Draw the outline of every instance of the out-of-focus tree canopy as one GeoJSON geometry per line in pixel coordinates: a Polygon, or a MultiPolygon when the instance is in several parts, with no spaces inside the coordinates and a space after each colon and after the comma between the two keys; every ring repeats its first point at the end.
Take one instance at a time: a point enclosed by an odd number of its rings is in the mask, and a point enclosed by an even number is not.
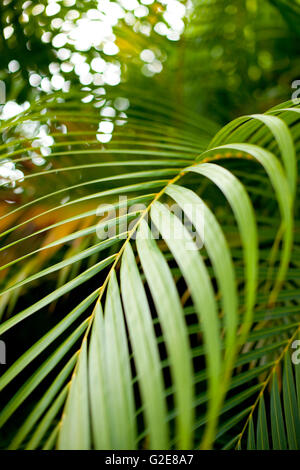
{"type": "Polygon", "coordinates": [[[98,87],[103,86],[118,86],[120,82],[127,82],[129,87],[138,85],[145,89],[151,87],[153,93],[160,93],[163,88],[171,99],[179,103],[184,102],[202,114],[223,122],[245,112],[264,110],[280,101],[290,98],[292,82],[300,75],[299,42],[299,26],[296,19],[300,9],[299,0],[190,0],[181,2],[177,0],[124,0],[110,1],[40,0],[39,2],[14,0],[2,0],[1,11],[0,45],[1,65],[0,77],[6,84],[6,100],[24,103],[38,94],[59,90],[67,90],[72,86],[98,87]]]}

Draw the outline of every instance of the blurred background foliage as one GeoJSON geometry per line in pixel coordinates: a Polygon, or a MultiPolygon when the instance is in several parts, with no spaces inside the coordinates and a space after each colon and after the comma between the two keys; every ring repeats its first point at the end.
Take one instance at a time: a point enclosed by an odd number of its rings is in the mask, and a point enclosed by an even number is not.
{"type": "Polygon", "coordinates": [[[72,87],[113,87],[126,83],[129,89],[138,86],[145,91],[151,89],[152,96],[165,90],[165,95],[179,106],[184,105],[222,124],[243,113],[264,111],[279,102],[290,99],[292,81],[298,78],[300,70],[299,45],[300,26],[297,16],[300,10],[300,0],[190,0],[181,2],[177,0],[102,0],[98,1],[52,0],[31,1],[1,0],[0,50],[1,62],[0,78],[6,85],[6,106],[2,111],[2,117],[9,117],[20,110],[16,104],[26,107],[36,96],[58,90],[68,91],[72,87]]]}

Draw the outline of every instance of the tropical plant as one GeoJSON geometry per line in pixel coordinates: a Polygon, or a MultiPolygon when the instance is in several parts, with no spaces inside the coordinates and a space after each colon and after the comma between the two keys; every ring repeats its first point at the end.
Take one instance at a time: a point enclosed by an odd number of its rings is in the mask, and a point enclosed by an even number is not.
{"type": "Polygon", "coordinates": [[[289,360],[300,331],[299,312],[299,203],[296,198],[298,179],[297,161],[299,153],[300,105],[293,102],[284,103],[263,114],[245,116],[234,120],[220,130],[209,120],[165,100],[153,101],[151,93],[125,86],[105,92],[101,89],[47,96],[2,126],[1,156],[8,174],[3,178],[2,251],[4,261],[1,270],[2,293],[0,334],[7,344],[18,344],[18,338],[32,342],[20,351],[16,346],[15,359],[0,378],[1,402],[0,424],[7,437],[7,448],[44,449],[149,449],[234,448],[300,448],[300,373],[289,360]],[[175,203],[189,221],[189,228],[172,208],[175,203]]]}

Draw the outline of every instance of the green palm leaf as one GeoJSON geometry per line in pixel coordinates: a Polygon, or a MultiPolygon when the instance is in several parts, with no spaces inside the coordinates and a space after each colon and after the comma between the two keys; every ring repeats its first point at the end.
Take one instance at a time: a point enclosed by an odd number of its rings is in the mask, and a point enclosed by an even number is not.
{"type": "MultiPolygon", "coordinates": [[[[236,119],[208,142],[207,135],[214,126],[205,127],[201,120],[191,126],[191,118],[182,116],[180,124],[171,125],[174,110],[156,110],[146,101],[142,110],[132,104],[124,123],[106,144],[97,141],[98,108],[91,105],[80,106],[80,115],[74,122],[73,115],[78,94],[72,98],[60,96],[34,105],[32,109],[9,123],[5,132],[15,140],[4,140],[2,156],[24,171],[22,204],[2,214],[2,251],[8,255],[1,269],[9,274],[3,278],[1,335],[41,318],[50,307],[55,311],[51,327],[18,358],[0,378],[0,391],[14,386],[16,378],[24,371],[28,374],[25,382],[6,402],[0,414],[0,422],[3,427],[26,400],[29,404],[29,413],[12,439],[9,447],[76,449],[190,448],[220,446],[230,434],[226,446],[243,444],[244,433],[250,448],[268,448],[270,426],[273,445],[296,447],[298,423],[294,413],[299,397],[299,374],[294,384],[290,364],[286,362],[283,380],[283,409],[274,366],[298,325],[297,285],[289,285],[289,279],[299,279],[299,252],[290,264],[294,237],[297,252],[298,235],[295,229],[294,210],[297,175],[296,151],[300,132],[297,117],[298,107],[288,103],[264,115],[236,119]],[[54,147],[44,159],[54,167],[28,171],[26,167],[36,149],[33,138],[24,140],[22,127],[29,121],[48,122],[55,144],[64,150],[57,152],[54,147]],[[260,374],[273,377],[271,400],[272,422],[268,424],[264,394],[266,388],[260,374]],[[259,392],[257,425],[245,405],[259,392]],[[37,286],[42,286],[41,292],[30,305],[22,305],[22,293],[36,291],[37,286]],[[170,206],[175,202],[188,221],[188,227],[170,206]],[[257,214],[254,208],[258,199],[264,201],[265,211],[257,214]],[[46,277],[54,287],[48,293],[43,286],[46,277]],[[56,130],[62,125],[70,127],[69,135],[56,130]],[[117,201],[117,196],[131,194],[130,201],[117,201]],[[36,404],[30,403],[32,393],[40,397],[36,404]],[[8,307],[11,302],[17,302],[12,316],[8,307]],[[234,433],[242,423],[243,427],[237,438],[234,433]],[[284,422],[289,426],[285,440],[284,422]],[[134,119],[141,112],[144,119],[134,119]],[[238,388],[250,384],[247,390],[238,388]]],[[[95,103],[102,101],[95,95],[95,103]]]]}

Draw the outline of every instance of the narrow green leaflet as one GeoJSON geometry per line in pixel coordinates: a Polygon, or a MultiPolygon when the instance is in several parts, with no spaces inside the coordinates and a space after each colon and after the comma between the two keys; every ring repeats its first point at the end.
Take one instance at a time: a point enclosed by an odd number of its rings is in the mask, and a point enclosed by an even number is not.
{"type": "Polygon", "coordinates": [[[257,449],[260,450],[269,450],[269,434],[267,420],[265,405],[264,397],[262,395],[259,401],[258,415],[257,422],[257,449]]]}
{"type": "MultiPolygon", "coordinates": [[[[123,311],[115,271],[112,271],[109,282],[107,292],[105,308],[105,328],[104,332],[105,340],[105,352],[107,384],[106,385],[108,397],[108,409],[110,410],[111,436],[112,448],[116,449],[135,449],[137,437],[136,432],[136,422],[134,398],[132,384],[132,378],[129,351],[127,342],[123,311]]],[[[100,418],[96,415],[95,420],[100,418]]]]}
{"type": "Polygon", "coordinates": [[[285,354],[284,362],[283,383],[283,400],[287,431],[287,437],[290,450],[296,450],[300,448],[300,426],[299,411],[297,414],[297,402],[295,386],[291,362],[289,354],[285,354]]]}
{"type": "Polygon", "coordinates": [[[123,255],[121,267],[121,288],[122,296],[129,333],[130,340],[132,344],[134,359],[136,365],[140,390],[143,399],[147,432],[149,435],[149,445],[151,449],[163,449],[168,448],[169,434],[166,417],[166,405],[164,395],[164,387],[158,348],[151,318],[151,314],[143,285],[130,244],[127,244],[123,255]]]}
{"type": "Polygon", "coordinates": [[[178,218],[167,209],[164,205],[157,201],[152,205],[151,214],[151,218],[169,247],[177,263],[181,270],[189,288],[199,316],[199,320],[203,326],[204,340],[210,387],[210,399],[208,412],[210,416],[209,426],[205,444],[209,448],[217,419],[217,411],[220,399],[220,389],[219,385],[221,377],[221,352],[220,329],[215,299],[212,285],[206,267],[190,234],[178,218]]]}
{"type": "Polygon", "coordinates": [[[186,188],[173,184],[167,188],[166,193],[172,197],[180,206],[195,227],[199,235],[203,237],[203,243],[212,262],[219,286],[220,292],[222,292],[222,304],[224,309],[227,334],[226,337],[226,354],[229,356],[234,353],[236,345],[236,335],[238,319],[237,306],[237,293],[235,283],[235,277],[233,265],[228,245],[220,226],[212,212],[202,200],[192,191],[186,188]]]}
{"type": "Polygon", "coordinates": [[[89,396],[91,420],[91,427],[93,447],[96,449],[112,449],[111,432],[109,417],[108,396],[106,366],[105,335],[103,314],[101,305],[98,301],[95,306],[94,315],[94,319],[91,334],[88,355],[89,389],[89,396]]]}
{"type": "Polygon", "coordinates": [[[137,235],[137,247],[142,266],[146,276],[162,326],[167,348],[169,350],[171,370],[174,376],[175,397],[178,413],[177,417],[178,433],[178,447],[184,449],[189,449],[192,444],[192,433],[193,411],[192,405],[193,399],[193,375],[188,339],[188,335],[184,317],[184,313],[180,301],[172,275],[167,263],[153,238],[153,236],[145,221],[141,222],[137,235]]]}
{"type": "Polygon", "coordinates": [[[287,449],[286,435],[285,430],[284,419],[282,413],[281,399],[279,394],[278,379],[275,371],[273,374],[273,381],[271,395],[271,406],[270,404],[271,418],[272,440],[274,449],[284,450],[287,449]]]}
{"type": "Polygon", "coordinates": [[[243,341],[251,326],[253,313],[253,307],[255,302],[257,282],[258,258],[258,253],[257,230],[253,208],[248,195],[244,188],[237,178],[227,170],[215,164],[205,163],[189,167],[189,170],[200,174],[210,179],[223,193],[229,202],[237,221],[240,230],[244,248],[245,266],[246,292],[246,308],[243,326],[242,340],[243,341]]]}
{"type": "Polygon", "coordinates": [[[85,450],[90,448],[90,420],[88,394],[88,374],[87,351],[87,341],[85,338],[82,344],[78,363],[71,380],[70,390],[65,408],[62,417],[58,443],[58,448],[62,450],[85,450]]]}

